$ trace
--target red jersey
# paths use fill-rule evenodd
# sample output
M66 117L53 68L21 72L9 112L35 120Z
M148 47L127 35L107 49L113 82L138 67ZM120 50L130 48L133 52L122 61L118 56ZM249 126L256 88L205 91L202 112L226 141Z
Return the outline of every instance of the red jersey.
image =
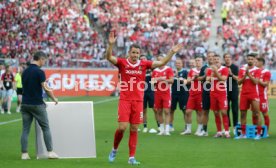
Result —
M198 81L197 79L191 82L191 86L189 92L189 94L190 96L195 95L202 94L202 90L203 90L201 85L201 81ZM199 76L200 70L198 70L195 68L194 68L190 70L188 74L188 77L191 78L192 78L197 75L198 76Z
M158 78L169 79L175 76L174 75L172 68L171 68L167 66L166 65L163 69L157 68L153 70L152 74L152 78ZM157 83L155 85L155 94L162 95L166 95L170 96L171 89L171 85L166 82L162 81L157 81Z
M219 81L218 77L215 75L214 75L211 81L211 85L212 85L210 93L212 94L227 95L227 88L226 81ZM218 73L222 76L228 76L229 72L228 68L224 66L220 66L220 68L218 68ZM210 68L208 68L206 73L207 77L212 77L213 73L213 70Z
M151 68L152 66L152 61L143 60L139 60L134 64L130 63L128 59L121 58L117 58L117 62L116 66L118 67L120 75L121 75L120 90L120 100L132 100L143 101L144 94L145 80L146 70Z
M258 85L253 83L248 76L247 76L243 82L242 87L241 94L246 94L259 95L258 86ZM260 78L261 74L261 70L259 68L255 67L254 67L250 69L249 68L249 73L255 78ZM239 73L238 78L243 78L246 73L246 69L247 65L246 65L241 68L240 69Z
M264 82L272 80L271 79L271 74L269 70L265 69L261 69L261 73L260 80ZM258 86L259 92L259 96L261 97L265 97L263 98L267 99L267 88L269 87L265 87L259 84Z

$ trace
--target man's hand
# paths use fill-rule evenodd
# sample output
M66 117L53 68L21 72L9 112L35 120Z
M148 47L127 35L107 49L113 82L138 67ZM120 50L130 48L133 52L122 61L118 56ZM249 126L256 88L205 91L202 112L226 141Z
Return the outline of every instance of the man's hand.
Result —
M117 37L115 38L114 32L112 30L109 35L109 41L108 39L109 45L113 45L116 41Z
M172 47L171 51L175 53L179 52L182 48L183 46L183 44L181 43L178 44Z
M118 64L117 63L117 58L113 56L112 55L112 49L114 44L116 40L116 38L114 36L114 32L110 32L108 42L109 44L106 50L106 59L114 65Z
M194 75L192 79L192 81L196 80L198 77L198 75Z
M217 66L213 65L211 67L214 72L216 72L218 70Z
M55 103L56 106L58 103L58 99L55 97L53 100Z
M247 65L246 70L246 74L245 75L249 76L250 72L249 74L249 67Z
M168 53L166 57L165 57L160 61L153 61L152 67L151 67L152 69L166 65L171 59L175 53L176 54L179 50L180 52L180 49L184 46L182 45L184 44L180 43L176 45L172 47L172 48Z
M231 70L231 68L228 68L229 75L231 75L232 77L233 74Z

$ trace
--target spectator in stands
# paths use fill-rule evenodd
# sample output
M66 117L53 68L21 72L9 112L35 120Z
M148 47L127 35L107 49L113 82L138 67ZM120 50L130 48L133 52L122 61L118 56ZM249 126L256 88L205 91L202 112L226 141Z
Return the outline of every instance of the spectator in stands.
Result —
M18 70L15 77L16 86L17 98L17 105L16 112L18 112L19 114L20 111L22 99L22 95L23 91L22 86L22 74L24 69L23 66L19 66L18 69Z
M2 79L2 75L5 73L5 69L3 63L0 63L0 110L1 114L4 114L4 109L2 108L3 102L2 103L3 99L4 93L4 88Z
M268 64L265 66L268 68L273 68L276 56L276 18L275 20L276 12L276 1L239 1L229 0L222 3L228 11L227 22L222 27L222 31L224 40L223 49L225 53L229 53L232 57L236 64L240 64L245 63L244 55L246 55L249 53L255 53L261 55L265 59Z
M14 83L14 78L11 67L8 65L6 65L5 69L5 73L3 74L1 78L1 83L2 81L4 91L3 92L3 101L2 106L7 106L7 114L11 114L11 105L12 97L14 89L15 84ZM3 114L4 112L5 111L0 112Z

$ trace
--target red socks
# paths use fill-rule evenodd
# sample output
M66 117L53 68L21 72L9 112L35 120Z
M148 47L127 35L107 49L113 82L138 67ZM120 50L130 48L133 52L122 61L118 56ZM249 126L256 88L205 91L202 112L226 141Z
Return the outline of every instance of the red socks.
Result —
M229 131L229 120L227 115L223 115L222 118L223 116L223 122L225 131Z
M215 119L217 130L217 132L221 132L222 130L221 123L221 119L220 114L215 114ZM228 123L227 122L227 124L228 124Z
M263 126L257 126L257 134L260 135L261 135L262 127Z
M241 127L243 136L244 135L246 134L246 125L243 125L242 123Z
M264 116L264 120L266 127L267 125L267 130L269 130L270 123L270 119L268 115L266 116Z
M137 141L138 134L137 131L130 131L129 140L129 157L133 157L135 156ZM114 136L114 143L113 147L116 151L117 150L120 143L123 137L124 133L123 131L120 131L117 129Z
M252 116L252 121L253 125L258 125L258 117L253 115Z
M120 131L117 129L114 136L114 143L113 147L116 151L123 137L124 133L123 131Z
M129 157L134 157L135 155L136 149L137 139L137 135L138 135L137 131L130 131L129 142Z

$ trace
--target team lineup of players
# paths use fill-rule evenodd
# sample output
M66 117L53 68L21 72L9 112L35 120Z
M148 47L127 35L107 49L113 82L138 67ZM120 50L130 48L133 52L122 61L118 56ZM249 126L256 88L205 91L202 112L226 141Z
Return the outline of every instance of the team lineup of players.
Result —
M231 108L227 106L231 103L233 116L233 129L238 125L238 101L239 93L238 84L242 84L240 96L241 126L242 134L235 139L246 138L246 115L247 111L251 106L253 124L257 126L257 133L256 140L260 139L261 129L261 119L259 111L263 113L265 124L269 129L270 120L268 114L268 103L267 90L271 77L271 73L266 69L264 69L265 60L253 54L247 55L247 64L238 69L236 65L232 64L230 54L224 54L223 58L225 63L223 66L221 56L209 51L207 58L207 64L203 66L203 57L198 57L189 61L191 68L189 72L183 68L182 59L176 59L175 63L176 71L174 74L172 68L165 66L154 69L152 72L148 71L146 77L147 85L154 84L155 88L149 87L145 89L144 104L144 127L143 132L147 132L147 108L153 108L159 129L158 135L170 135L170 131L174 131L173 125L174 113L179 103L179 108L184 114L185 127L181 135L188 135L192 133L192 112L196 110L198 127L195 133L198 136L208 136L207 127L209 110L214 111L217 132L213 137L223 137L223 133L226 138L230 138L229 126L231 125L229 112ZM159 91L165 83L172 86L165 90ZM146 57L142 55L140 59L145 61ZM156 60L161 60L163 56L158 56ZM160 87L156 87L160 81L162 83ZM163 112L165 115L165 122L162 117ZM221 129L223 124L224 131Z
M246 138L246 114L248 109L251 108L253 121L253 124L257 125L257 133L256 140L261 139L261 120L260 111L262 112L267 126L269 128L267 89L271 76L270 72L264 69L265 60L262 58L256 58L256 56L251 54L247 55L247 64L238 69L236 65L232 64L230 55L226 53L223 57L225 62L225 67L222 63L221 57L211 52L207 54L207 64L203 66L203 57L197 57L191 61L191 68L189 72L183 68L182 60L178 59L176 61L177 72L174 74L173 70L166 65L171 59L183 46L183 44L174 45L165 57L158 56L156 61L152 61L146 60L146 57L142 56L140 46L135 44L130 47L127 58L116 58L112 53L113 46L116 40L114 32L111 32L108 40L109 44L106 53L106 59L118 68L120 76L120 96L118 104L118 126L115 132L113 147L108 157L109 162L114 162L117 154L119 145L124 135L125 131L129 124L129 156L128 163L134 165L141 164L135 158L139 124L144 123L144 132L147 132L147 121L146 114L147 104L150 108L154 108L155 116L159 129L158 135L170 135L170 131L173 131L174 112L178 104L184 115L185 127L181 135L192 134L192 113L195 109L197 113L198 128L195 134L199 136L208 136L207 126L209 117L209 110L214 111L217 132L214 137L222 137L222 124L225 130L224 134L226 138L230 138L229 125L230 127L228 105L231 101L231 107L233 115L233 127L237 126L238 122L238 98L239 92L238 85L242 85L240 96L241 126L242 132L236 139Z

